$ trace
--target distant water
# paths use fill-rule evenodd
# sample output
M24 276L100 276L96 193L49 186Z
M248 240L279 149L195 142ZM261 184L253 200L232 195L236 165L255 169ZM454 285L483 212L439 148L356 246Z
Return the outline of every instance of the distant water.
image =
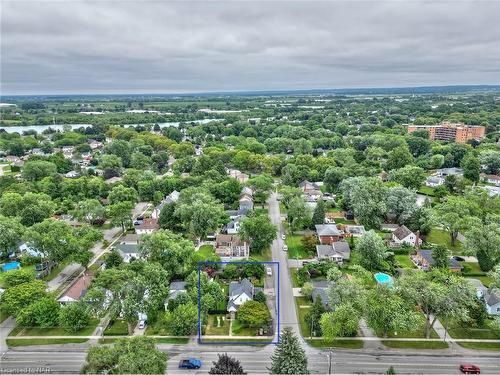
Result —
M34 131L40 133L45 130L50 128L57 131L62 131L64 126L70 126L72 129L92 127L92 124L56 124L54 125L37 125L15 126L8 126L0 127L0 131L4 130L8 133L20 133L27 131ZM222 121L222 119L204 119L200 120L187 121L186 123L206 124L212 121ZM168 127L178 127L181 122L167 122L163 123L158 123L159 128ZM147 124L125 124L124 127L133 127Z

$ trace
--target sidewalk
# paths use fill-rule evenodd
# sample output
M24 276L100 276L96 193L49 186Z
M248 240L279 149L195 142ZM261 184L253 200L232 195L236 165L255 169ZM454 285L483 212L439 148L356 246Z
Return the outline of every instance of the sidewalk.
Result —
M365 320L361 318L359 325L359 327L365 339L371 339L369 340L365 340L364 347L364 348L369 349L378 349L382 347L380 340L373 331L367 324Z

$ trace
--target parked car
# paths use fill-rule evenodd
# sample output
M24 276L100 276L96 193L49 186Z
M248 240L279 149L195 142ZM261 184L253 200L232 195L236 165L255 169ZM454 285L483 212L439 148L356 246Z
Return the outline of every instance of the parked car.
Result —
M268 276L272 276L272 271L271 267L267 267L266 272Z
M285 240L286 239L286 235L284 234L282 234L282 240Z
M142 330L143 329L146 327L147 323L148 322L144 320L140 320L138 326L138 328Z
M179 362L179 368L190 369L199 369L202 365L202 361L198 359L192 358L188 358L190 359L184 359Z
M288 246L287 245L283 245L283 251L288 251Z
M480 374L480 369L478 366L471 364L461 364L459 368L462 373L467 374Z

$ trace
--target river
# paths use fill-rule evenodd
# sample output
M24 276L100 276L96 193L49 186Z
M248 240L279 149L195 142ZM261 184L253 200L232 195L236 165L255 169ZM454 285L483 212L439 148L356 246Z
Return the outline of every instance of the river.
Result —
M82 127L86 128L92 126L92 124L54 124L52 125L37 125L15 126L0 126L0 131L4 130L8 133L21 133L25 131L34 131L38 133L50 128L57 131L62 131L64 126L70 126L73 130ZM187 123L205 124L214 121L221 121L224 119L204 119L198 120L187 121ZM163 123L158 123L159 128L168 127L178 127L181 122L167 122ZM147 124L126 124L120 126L127 127L133 127Z

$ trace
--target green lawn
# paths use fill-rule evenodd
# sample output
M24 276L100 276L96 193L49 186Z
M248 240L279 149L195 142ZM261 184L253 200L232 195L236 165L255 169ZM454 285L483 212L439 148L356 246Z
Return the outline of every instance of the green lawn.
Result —
M356 222L353 220L349 220L342 218L336 218L334 219L336 224L341 224L352 225L356 225Z
M418 191L418 193L425 195L427 195L433 197L435 196L434 192L434 188L423 185L423 187L422 185Z
M207 259L216 253L212 245L202 245L197 252L197 257L201 258L202 259Z
M254 213L257 215L266 215L266 217L269 213L268 208L254 208Z
M356 349L362 349L364 344L362 340L340 340L328 341L322 340L306 339L305 341L311 346L317 348L337 348Z
M299 287L301 286L298 280L297 275L297 268L290 268L291 278L293 286L294 287Z
M398 331L396 335L394 332L389 332L388 335L389 338L425 338L425 322L422 314L422 319L418 328L412 331ZM436 331L432 329L430 338L439 338L439 336ZM376 332L378 337L383 337L383 332L379 331Z
M438 228L433 228L429 234L427 235L426 242L436 244L444 245L453 251L457 251L461 249L461 245L460 241L457 240L455 246L451 246L451 238L450 234L446 231Z
M269 247L261 254L251 254L250 260L259 261L271 261L272 259L271 247Z
M47 282L48 282L54 279L70 262L69 260L65 260L61 262L56 266L57 267L52 268L51 272L45 277L42 279Z
M89 325L83 329L79 331L75 332L69 332L60 327L47 328L33 327L28 328L18 327L18 329L11 332L11 336L17 335L18 336L87 336L91 335L99 323L99 319L92 319Z
M457 341L458 344L463 347L468 349L481 350L496 351L500 351L500 343L477 342L463 342Z
M448 348L448 344L444 342L440 341L394 341L382 340L382 344L386 346L391 348L410 349L444 349Z
M127 323L125 320L117 319L117 320L110 322L110 323L106 328L103 333L104 336L128 335L128 328Z
M311 258L312 254L309 254L304 248L301 241L302 236L298 235L288 235L285 241L288 247L288 255L289 259L307 259Z
M5 340L9 347L27 346L40 345L66 344L69 343L84 343L89 340L84 338L81 339L75 338L59 339L61 338L54 339L49 338L31 339L20 339L10 338Z
M2 322L8 318L10 314L9 314L6 312L4 307L2 306L0 306L0 323Z
M500 339L500 332L497 332L490 328L491 321L486 321L484 328L475 328L464 326L464 324L458 323L447 323L445 318L440 318L441 323L446 327L449 334L452 338L459 339Z
M232 334L238 336L256 336L257 334L257 330L256 328L248 327L243 326L238 320L239 319L235 319L233 322L232 327Z
M208 335L229 335L230 321L226 319L222 320L223 315L209 315L208 320L208 324L206 328L205 334ZM218 316L220 318L220 322L221 326L219 328L217 325L217 320Z
M465 270L464 274L465 275L467 275L469 273L481 274L486 275L486 273L480 269L479 264L476 262L463 262L461 263Z
M394 257L397 264L397 267L404 268L416 268L415 264L411 260L409 255L395 255Z
M301 335L304 337L310 337L311 333L309 327L306 322L306 316L310 309L310 307L308 308L302 308L299 306L311 306L312 302L310 301L305 297L294 297L297 309L298 318L299 322Z
M172 338L155 338L155 341L159 344L187 344L189 341L189 339L187 338L174 337Z

